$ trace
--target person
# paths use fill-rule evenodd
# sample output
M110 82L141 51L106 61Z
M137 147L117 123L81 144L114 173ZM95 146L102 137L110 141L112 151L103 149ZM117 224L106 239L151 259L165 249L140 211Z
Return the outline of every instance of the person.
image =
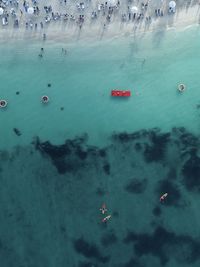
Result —
M107 222L111 217L111 215L110 215L106 216L106 217L102 219L102 222Z
M165 200L165 199L168 195L168 193L164 193L160 198L160 200L161 202Z
M101 208L100 209L101 213L104 214L107 212L106 204L104 203L103 203Z
M143 59L142 62L142 67L143 67L146 61L146 59Z

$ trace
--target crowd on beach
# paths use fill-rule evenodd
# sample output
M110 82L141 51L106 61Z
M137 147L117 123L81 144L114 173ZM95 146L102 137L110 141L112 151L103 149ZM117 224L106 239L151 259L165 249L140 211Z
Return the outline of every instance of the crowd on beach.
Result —
M0 0L0 23L4 27L11 24L15 28L24 28L28 30L41 30L45 31L49 24L54 24L58 21L61 21L66 24L75 25L80 29L85 25L85 21L90 22L100 20L104 30L113 21L119 20L123 23L129 22L132 23L139 23L143 22L146 24L150 24L152 20L161 19L165 16L174 14L176 11L176 1L164 0L128 0L124 1L116 0L80 0L83 2L68 0L49 0L47 5L45 1L33 0L25 0L21 1L17 0ZM187 5L193 4L192 0L187 0ZM44 33L42 38L46 39L46 34Z

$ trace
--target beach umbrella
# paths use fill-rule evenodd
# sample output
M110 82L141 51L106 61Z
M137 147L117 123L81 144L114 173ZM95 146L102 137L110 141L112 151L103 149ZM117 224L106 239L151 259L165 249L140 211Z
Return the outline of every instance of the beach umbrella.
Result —
M117 1L115 0L108 0L108 5L111 7L113 7L117 5Z
M170 9L171 8L175 8L176 6L176 2L174 1L170 1L169 4Z
M31 14L30 15L34 13L34 8L33 7L29 7L27 11L29 13L27 14Z
M135 13L137 13L138 9L136 6L132 6L131 8L131 12L134 14Z
M0 15L3 15L4 11L3 8L0 7Z

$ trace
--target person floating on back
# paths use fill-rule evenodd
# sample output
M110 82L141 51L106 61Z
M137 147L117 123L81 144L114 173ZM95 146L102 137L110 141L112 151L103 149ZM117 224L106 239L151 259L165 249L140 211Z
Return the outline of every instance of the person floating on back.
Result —
M168 193L163 194L160 198L160 202L163 202L168 195Z
M111 217L111 215L107 215L109 216L104 217L102 220L103 223L107 222Z

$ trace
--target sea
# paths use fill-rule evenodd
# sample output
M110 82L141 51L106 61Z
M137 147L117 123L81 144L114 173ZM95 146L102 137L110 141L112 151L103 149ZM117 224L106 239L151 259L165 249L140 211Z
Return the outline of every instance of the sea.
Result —
M95 40L82 40L66 43L51 40L41 41L19 40L0 44L0 100L7 100L7 106L0 109L0 267L190 267L200 267L200 217L199 213L200 197L200 71L200 26L192 26L187 28L166 30ZM112 97L110 92L115 89L131 91L131 97ZM178 91L179 84L184 84L186 89L182 92ZM49 99L49 103L43 103L41 98L46 95ZM160 197L165 193L169 195L161 202Z

